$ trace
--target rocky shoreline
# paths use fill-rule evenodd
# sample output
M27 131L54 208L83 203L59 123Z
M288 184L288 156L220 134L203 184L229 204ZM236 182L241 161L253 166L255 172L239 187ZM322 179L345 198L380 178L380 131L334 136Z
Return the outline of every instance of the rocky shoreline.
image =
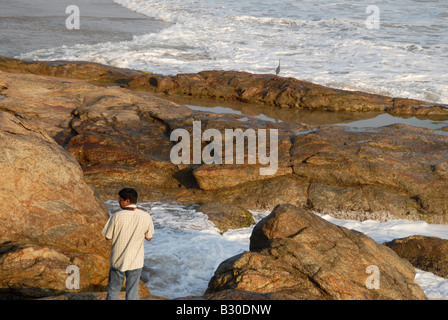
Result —
M246 103L260 104L284 108L335 111L379 111L394 114L448 116L448 105L431 103L419 100L373 94L364 92L336 89L292 78L286 78L268 74L253 74L245 72L231 71L205 71L194 74L179 74L175 76L165 76L142 71L112 67L90 62L50 61L24 61L0 56L0 70L5 72L24 73L80 79L99 85L114 85L121 86L134 90L173 95L185 96L223 101L238 101Z
M24 61L0 57L0 112L2 143L10 147L1 161L11 167L2 166L7 183L2 192L23 193L16 206L2 208L2 212L20 212L24 221L2 217L12 223L2 226L1 270L16 270L22 263L38 260L59 270L64 261L83 261L86 267L96 269L99 274L93 274L85 286L91 288L104 286L105 250L101 240L91 243L105 218L101 198L115 198L116 190L125 186L137 187L143 199L203 203L215 203L209 216L225 228L237 221L248 223L245 213L249 209L274 210L279 204L292 205L302 210L334 214L352 219L387 219L400 218L440 223L447 223L448 197L448 136L434 134L431 130L402 125L395 125L360 131L329 125L320 126L286 121L275 123L236 114L220 114L198 111L162 98L160 94L259 104L275 108L339 112L348 111L377 111L395 114L430 115L436 119L448 115L448 107L420 101L328 88L294 79L229 71L212 71L173 76L162 76L85 62L64 62ZM202 131L213 128L222 132L226 129L278 129L278 168L273 176L259 175L260 164L173 164L169 155L174 144L169 135L177 128L191 133L193 122L200 122ZM24 275L6 276L0 285L22 295L21 287L35 288L31 296L45 296L64 291L61 280L44 278L42 269L24 269ZM73 225L54 221L55 212L77 216ZM48 185L33 186L36 177L47 177ZM82 236L87 237L70 243L79 243L73 247L61 239ZM59 162L62 157L73 167L68 173ZM32 229L28 225L33 214L41 222ZM40 189L53 190L46 196L38 196ZM22 281L32 273L40 276L34 280ZM88 226L91 230L76 231L80 225ZM88 218L93 214L101 212L102 218ZM63 177L71 177L71 181L55 182ZM58 155L55 160L48 156L49 152ZM80 205L99 204L86 209ZM91 200L79 196L87 192ZM85 190L73 192L80 185ZM57 190L67 190L71 196ZM28 252L35 252L23 260ZM22 150L31 150L27 156ZM202 141L201 148L208 144Z

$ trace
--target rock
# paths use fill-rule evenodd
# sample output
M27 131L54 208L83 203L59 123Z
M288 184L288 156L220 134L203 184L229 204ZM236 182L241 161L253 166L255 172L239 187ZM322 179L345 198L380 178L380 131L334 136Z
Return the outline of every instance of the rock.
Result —
M75 80L4 73L3 80L6 90L6 98L0 101L1 107L12 112L18 112L28 119L37 114L47 132L76 157L83 169L86 181L95 187L102 195L115 197L116 189L126 185L132 185L154 195L159 192L164 196L184 192L183 187L194 187L199 184L195 175L199 177L201 169L196 173L196 165L189 166L175 165L171 162L170 153L174 143L170 141L170 132L177 128L184 128L191 131L192 122L196 120L203 122L204 130L209 127L222 129L232 127L251 127L230 116L226 117L204 113L194 113L188 108L157 98L152 95L114 88L106 89ZM247 167L249 174L245 180L236 181L237 184L264 179L253 167ZM59 114L52 112L66 99L73 102ZM201 180L202 190L207 190L207 176ZM309 129L306 125L296 124L295 127ZM282 141L289 143L289 137L284 137ZM280 168L279 173L283 174L284 168ZM286 168L287 172L292 173L291 168Z
M197 182L199 187L203 190L216 190L230 188L253 181L259 181L271 179L275 177L291 175L293 172L290 163L289 151L291 147L291 140L290 136L292 133L290 128L281 128L278 134L277 153L277 157L270 159L268 164L263 164L257 163L252 165L230 164L225 163L221 164L203 164L195 168L193 175ZM273 169L272 174L262 175L260 171L269 168ZM244 153L246 157L245 164L248 164L247 157L248 152L247 147L248 143L246 143ZM270 135L267 138L268 149L270 145ZM271 153L267 152L268 156Z
M0 100L0 109L19 114L24 118L37 120L41 128L52 138L74 155L83 168L86 181L102 192L101 188L106 189L107 195L115 197L117 189L130 184L138 187L137 181L146 181L157 187L177 187L179 183L172 175L178 170L169 160L169 154L172 143L167 135L168 125L157 118L162 112L166 120L189 114L189 109L147 95L141 98L138 93L125 94L122 89L98 87L79 80L64 79L23 74L2 73L1 83L8 89L4 90L5 98Z
M130 89L140 89L172 95L181 95L201 98L231 101L240 101L255 104L261 104L285 108L336 111L384 111L396 114L433 114L446 116L448 112L444 105L434 104L412 99L397 98L355 91L350 91L331 88L292 78L286 78L268 74L253 74L245 72L229 71L203 71L196 74L180 74L173 76L151 75L138 75L128 83ZM424 110L419 107L425 105Z
M197 211L201 212L207 215L209 220L211 220L220 231L224 233L229 229L236 229L248 227L252 225L254 221L252 214L247 210L243 208L229 204L222 203L216 202L208 202L200 205Z
M437 223L444 223L444 213L447 209L448 189L444 171L448 149L447 137L435 135L429 130L400 125L392 125L386 127L359 131L347 129L343 127L321 127L310 134L300 135L294 138L290 152L292 166L295 174L309 182L307 190L307 200L308 208L325 213L330 211L365 212L389 212L398 218L411 219L425 219Z
M146 73L141 72L141 71L119 68L91 62L81 61L23 61L18 59L7 57L0 57L0 70L9 73L18 73L39 75L55 77L86 80L99 85L109 86L118 85L116 86L125 85L133 78Z
M0 190L2 197L0 204L0 217L2 221L0 228L0 291L5 295L32 297L40 297L66 291L67 267L73 264L79 268L81 288L92 290L101 287L107 278L109 249L101 233L108 215L104 203L92 188L85 183L82 170L73 155L67 152L45 133L37 123L10 112L0 111L0 168L2 179Z
M76 134L65 145L66 150L75 155L79 163L83 166L86 180L100 189L112 187L116 189L121 185L132 185L137 188L145 187L160 188L175 188L179 187L179 182L174 176L178 169L170 160L170 152L172 145L168 135L169 129L167 123L158 118L158 109L163 108L166 113L165 120L177 113L176 108L181 108L164 101L146 100L130 93L109 91L107 97L104 91L85 91L87 102L73 111L74 118L71 122L71 128Z
M434 119L434 116L441 116L445 119L448 114L448 106L441 104L431 104L416 100L398 99L394 99L394 103L393 107L389 108L388 111L391 114L405 115L426 116L432 116Z
M160 93L218 100L237 101L254 104L260 104L285 108L336 111L383 111L395 114L430 115L448 116L448 109L446 105L434 104L418 100L387 96L362 92L336 89L292 78L286 78L268 74L253 74L245 72L231 71L204 71L194 74L180 74L173 76L167 76L134 70L113 67L96 63L81 61L24 61L7 57L0 57L0 70L5 72L24 73L69 78L82 79L94 84L106 86L124 86L134 90L144 90Z
M448 277L448 240L434 237L416 235L400 239L395 239L389 242L384 243L384 245L390 248L402 258L409 260L414 267L425 271L433 273L441 277L446 278Z
M1 101L1 105L2 109L19 114L24 117L38 121L41 128L59 143L63 143L65 139L71 135L69 125L72 117L71 112L82 103L78 93L86 88L86 82L75 80L69 82L59 79L56 81L49 77L1 73L0 84L3 88L2 92L4 97Z
M265 122L253 117L233 114L217 114L197 111L157 97L152 93L116 88L104 88L80 80L2 72L0 83L1 93L0 108L38 122L48 135L76 157L83 170L85 181L106 198L115 198L117 189L127 186L137 188L144 200L184 201L197 203L214 202L227 203L254 210L271 210L278 204L288 203L318 212L360 219L378 219L382 221L392 218L421 219L436 223L446 223L448 207L448 196L446 159L448 155L448 137L434 134L431 130L399 125L371 129L355 130L338 126L315 126L285 121L278 123ZM260 169L268 165L247 164L247 143L245 151L245 164L220 164L192 163L175 165L170 158L170 151L176 142L170 141L170 134L176 129L184 129L191 134L193 122L200 122L202 131L213 128L223 133L225 129L278 129L278 167L274 175L260 175ZM204 75L193 78L202 83ZM208 145L206 141L201 141L201 149ZM61 62L51 73L62 67ZM33 64L22 64L30 68Z
M211 298L226 290L240 290L263 294L282 294L282 298L299 299L322 299L326 300L369 299L427 299L420 287L414 283L415 270L408 261L400 258L390 249L378 243L361 233L337 226L313 214L291 205L282 205L276 207L270 215L260 221L254 229L250 241L250 251L235 256L221 263L210 281L205 297ZM374 279L375 271L378 278Z

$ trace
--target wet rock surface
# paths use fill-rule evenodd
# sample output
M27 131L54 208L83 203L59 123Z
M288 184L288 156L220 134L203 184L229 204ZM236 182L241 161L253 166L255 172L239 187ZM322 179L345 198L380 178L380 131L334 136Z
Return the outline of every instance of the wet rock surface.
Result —
M448 110L438 105L433 105L417 100L397 98L373 94L335 89L292 78L285 78L267 74L255 74L232 71L204 71L196 74L181 74L174 76L146 75L138 76L128 83L130 88L143 88L149 91L161 92L167 94L174 94L213 99L230 100L261 104L285 108L336 111L391 111L391 113L419 113L447 115ZM417 107L426 103L426 109L421 109Z
M80 286L93 291L103 286L108 268L108 247L100 232L108 216L106 207L97 193L83 181L83 171L74 157L51 139L37 123L10 112L0 111L0 146L2 151L0 156L2 183L0 188L2 196L0 207L0 215L2 222L0 226L0 297L14 297L18 296L35 298L66 291L67 267L75 264L82 275Z
M279 297L283 299L340 300L389 299L400 300L427 299L420 287L413 283L415 274L414 268L408 261L400 258L393 251L361 233L337 226L311 213L291 205L282 205L275 208L272 213L257 224L252 232L249 251L233 257L221 263L210 281L205 296L210 299L226 298L246 292L252 292L269 299ZM377 271L377 279L368 276Z
M445 115L446 107L418 101L336 90L298 81L267 75L214 71L166 77L83 62L27 62L6 58L0 58L0 128L4 182L1 193L11 198L2 204L5 223L1 225L0 267L2 288L8 288L8 293L37 298L64 292L67 275L63 267L76 262L84 276L82 287L100 289L107 277L108 249L100 235L107 213L101 198L115 199L117 190L126 187L138 188L142 200L178 201L203 204L203 209L222 231L246 223L246 209L275 210L270 216L278 227L264 221L254 232L251 251L226 261L217 271L217 279L222 276L208 297L219 299L417 299L424 298L413 282L413 269L364 236L311 219L310 211L335 214L340 218L382 220L400 218L445 223L448 206L448 136L434 134L431 130L400 125L358 130L332 125L315 125L292 121L272 122L245 115L202 112L161 98L153 93L184 95L212 99L257 103L287 110L376 111L404 114ZM178 142L171 139L172 132L180 128L192 138L194 123L200 123L201 134L210 128L223 134L227 130L278 130L278 166L272 175L261 175L260 170L268 164L248 164L248 143L244 150L245 164L209 164L202 161L194 163L192 153L189 163L173 164L171 151ZM376 264L385 276L384 291L365 290L365 265L357 265L356 270L343 270L351 260L342 262L341 256L353 257L361 254L369 257L352 263ZM232 274L235 266L258 269L239 278ZM200 139L200 151L210 145L211 141ZM394 261L389 265L380 257L382 253ZM333 275L328 270L330 265L339 266ZM308 253L306 257L295 260L302 251ZM335 256L322 254L342 249ZM393 291L391 283L401 283ZM320 255L312 256L314 247ZM311 226L318 228L311 233Z
M289 203L320 212L344 212L351 217L357 213L371 218L398 217L444 223L447 209L447 184L446 163L448 148L447 136L433 134L431 130L403 125L393 125L380 128L357 130L336 126L318 126L292 122L268 122L252 117L234 114L220 114L198 111L160 98L146 92L96 86L80 80L13 73L2 73L1 84L4 98L0 100L0 108L39 120L46 132L75 157L82 167L86 181L103 196L115 198L117 189L129 185L136 187L147 200L168 199L175 201L202 202L218 201L252 209L272 210L277 204ZM247 142L245 146L245 164L214 164L198 163L174 164L169 154L177 142L169 138L175 129L183 129L193 137L193 122L200 122L201 133L208 129L218 130L223 136L226 129L256 130L265 129L268 134L271 129L278 130L278 168L272 175L260 175L260 169L268 166L258 163L247 165ZM123 78L123 71L111 71L103 76L108 79ZM96 79L98 65L94 65L92 78ZM201 151L210 143L200 140ZM53 67L52 75L61 67L60 63Z
M411 262L414 267L425 271L433 273L441 277L446 278L448 275L448 240L435 237L417 235L399 239L395 239L384 244L396 252L401 257Z
M254 222L252 214L246 209L229 204L222 203L216 202L209 202L198 206L197 211L201 212L207 215L209 220L211 220L220 231L221 233L225 233L228 229L236 229L250 227Z
M256 74L234 71L220 71L216 70L204 71L194 74L180 74L173 76L165 76L136 70L113 67L90 62L76 61L24 61L7 57L0 57L0 70L6 72L25 73L79 79L85 80L98 85L111 85L127 87L133 90L141 90L166 94L219 100L236 101L273 106L282 108L336 111L376 111L389 112L393 114L404 114L448 116L448 106L441 104L436 104L418 100L387 96L356 91L336 89L293 78L286 78L268 74Z

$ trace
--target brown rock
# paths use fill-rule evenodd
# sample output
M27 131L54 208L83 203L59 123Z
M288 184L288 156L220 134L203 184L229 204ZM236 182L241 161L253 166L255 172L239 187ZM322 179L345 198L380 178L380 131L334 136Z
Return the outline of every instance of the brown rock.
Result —
M81 168L74 157L58 145L34 122L8 112L0 111L0 147L2 151L0 157L2 181L0 192L2 199L0 203L0 215L2 222L0 226L0 286L2 293L25 295L37 297L60 291L66 291L65 279L69 276L65 272L68 265L76 265L80 270L82 287L91 289L103 285L107 276L109 251L101 232L108 215L104 203L94 191L84 182Z
M197 211L201 212L207 215L209 220L211 220L220 231L224 233L229 229L245 228L251 226L254 222L253 216L250 212L243 208L230 204L221 203L217 202L211 202L200 205Z
M140 99L136 96L119 95L115 93L105 98L101 92L87 92L90 103L84 105L73 111L74 118L71 123L71 128L76 134L67 143L65 148L76 156L79 163L83 166L86 179L89 183L102 187L121 185L132 185L136 187L142 187L141 182L145 181L146 186L164 188L175 188L180 184L173 176L177 171L177 167L170 162L169 154L172 144L167 135L168 125L156 117L155 103ZM170 106L166 103L167 113Z
M292 169L288 167L280 167L273 176L269 175L260 175L260 169L268 166L253 165L251 166L247 165L243 166L239 165L202 165L193 172L193 174L197 181L200 188L204 190L214 190L226 188L230 188L253 181L259 181L269 179L271 179L276 176L288 175L292 173Z
M432 104L421 101L409 99L403 99L395 98L393 106L388 109L387 111L392 114L412 115L421 116L442 116L446 117L448 114L448 106L440 104Z
M197 74L182 74L167 77L158 75L144 75L134 78L129 84L130 88L142 88L167 94L177 94L212 99L243 101L249 103L256 103L289 108L336 110L382 111L393 105L391 98L382 96L334 89L291 78L284 78L267 74L261 75L232 71L204 71Z
M225 290L243 290L261 294L280 293L296 299L427 299L419 286L413 283L415 274L414 267L407 261L400 258L391 250L361 233L337 226L315 215L290 205L283 205L275 208L273 212L257 224L252 233L250 247L251 251L240 254L225 261L219 266L209 284L206 294L213 294ZM378 278L372 282L369 274L371 265L376 267Z
M137 181L146 181L150 187L172 188L179 186L179 181L172 176L178 169L170 162L169 155L172 144L167 133L169 129L168 124L158 118L162 114L165 121L189 114L190 110L166 101L145 95L141 97L139 93L125 92L118 88L106 88L95 86L79 80L64 79L23 74L2 73L2 83L5 87L5 98L0 100L0 109L19 114L25 119L33 119L39 123L40 128L74 155L83 168L86 181L99 189L113 190L107 194L115 196L117 189L125 185L141 186Z
M289 151L291 147L290 128L282 128L278 130L277 158L269 159L269 164L262 164L258 163L251 165L247 165L248 143L245 143L244 158L245 165L237 164L227 164L223 159L223 164L200 165L192 172L197 182L199 187L203 190L214 190L230 188L253 181L260 181L274 178L275 177L290 175L293 171L289 164L290 160L289 155ZM267 129L267 148L270 149L270 131ZM261 174L261 170L265 170L271 168L273 173L265 175ZM265 155L270 156L269 151ZM257 153L259 147L257 144Z
M100 85L112 85L125 86L135 90L145 90L167 94L219 100L238 101L287 108L340 111L385 111L394 114L437 115L447 116L448 110L445 105L433 104L413 99L407 99L355 91L335 89L292 78L285 78L267 74L253 74L245 72L229 71L203 71L196 74L181 74L174 76L166 76L146 73L139 71L112 67L95 63L78 61L24 61L0 56L0 70L6 72L23 73L81 79Z
M116 197L116 190L126 185L139 189L143 199L169 199L177 201L202 202L219 201L251 209L272 210L277 204L290 203L312 210L354 218L387 219L391 217L413 219L424 219L430 222L445 223L448 206L446 163L448 140L446 136L432 134L430 130L401 125L355 131L335 126L317 127L294 122L268 123L247 116L247 121L241 121L242 116L233 114L217 114L193 111L188 108L156 97L152 93L115 88L105 88L92 85L83 81L22 74L2 73L1 91L5 98L0 99L0 109L21 115L25 119L34 119L53 138L74 155L82 167L86 181L105 197ZM179 127L191 132L193 121L201 121L202 130L213 128L222 132L226 129L277 129L279 133L278 168L274 175L260 175L261 164L247 165L247 143L245 165L173 164L170 159L170 152L175 143L169 139L171 132ZM234 85L242 84L239 73L232 78L226 78ZM205 74L191 77L201 84ZM220 79L212 88L225 84ZM212 73L207 79L214 79ZM201 147L207 146L203 140Z
M5 87L2 91L4 97L1 101L1 108L8 111L19 114L27 118L38 120L40 127L59 143L63 143L66 138L70 135L69 124L72 117L71 112L82 103L82 97L79 96L79 92L86 89L87 84L85 82L76 80L66 81L57 78L57 82L52 78L40 76L19 75L0 72L1 77L0 82L0 86Z
M429 130L400 125L394 125L373 130L352 131L342 127L321 127L312 133L295 137L290 152L294 173L309 182L307 197L308 208L322 212L335 211L389 212L399 218L419 219L423 216L433 222L444 223L444 213L448 208L448 196L447 181L444 177L444 169L448 147L447 137L434 134Z
M125 85L134 77L144 74L140 71L113 67L96 63L81 61L24 61L8 57L0 57L0 70L5 72L31 74L56 77L78 79L86 80L101 85Z
M444 278L448 277L448 240L435 237L423 236L417 235L391 241L384 244L385 245L393 250L401 257L411 262L414 267L437 275Z
M245 72L229 71L205 71L195 74L179 74L175 76L147 75L141 75L132 79L129 83L130 89L145 89L149 91L175 95L182 95L202 98L243 102L255 104L261 104L285 108L337 111L384 111L396 114L426 114L447 115L447 110L444 105L429 103L412 99L396 98L356 91L349 91L331 88L292 78L285 78L267 74L253 74Z

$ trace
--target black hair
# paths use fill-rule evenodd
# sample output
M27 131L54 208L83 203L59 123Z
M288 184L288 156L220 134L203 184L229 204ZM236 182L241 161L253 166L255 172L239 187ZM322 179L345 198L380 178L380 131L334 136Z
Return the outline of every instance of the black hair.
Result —
M135 189L129 188L123 188L118 194L122 199L127 200L131 200L129 201L133 204L135 204L137 203L138 195L137 191Z

